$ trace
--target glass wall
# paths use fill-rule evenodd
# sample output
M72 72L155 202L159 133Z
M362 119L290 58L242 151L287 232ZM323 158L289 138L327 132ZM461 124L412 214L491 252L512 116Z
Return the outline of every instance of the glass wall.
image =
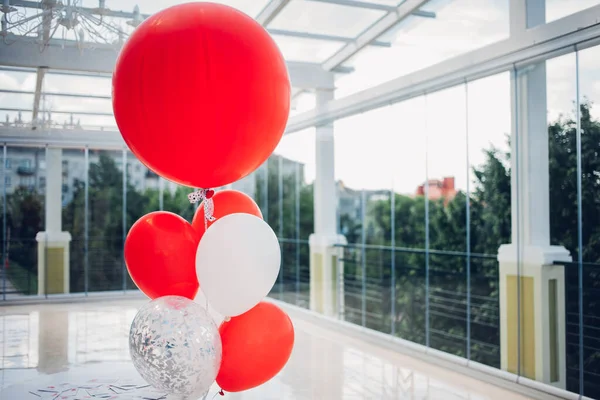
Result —
M426 96L425 133L427 137L426 158L427 165L425 182L419 188L427 200L425 207L426 268L425 297L426 335L426 344L436 349L465 357L467 348L467 339L466 330L469 317L467 307L467 274L470 266L467 242L467 221L466 214L468 167L467 160L467 109L465 84Z
M598 241L600 234L599 225L600 208L598 200L600 169L600 115L596 103L599 97L600 77L597 71L597 58L600 53L598 46L547 61L549 170L550 180L549 196L551 209L550 222L551 244L566 248L573 260L564 266L565 295L564 300L566 319L565 333L566 361L566 385L568 390L592 398L600 398L600 386L597 379L600 374L599 356L600 332L598 325L600 318L600 309L597 301L600 284L600 245Z
M466 132L467 186L463 189L468 202L464 203L466 215L466 278L467 324L465 328L467 341L466 357L474 361L500 368L500 332L499 267L497 256L499 246L511 242L511 178L510 155L511 110L510 93L511 82L509 72L467 83L465 88L467 125Z
M393 27L378 39L389 44L389 47L367 47L343 64L356 69L352 74L341 75L336 83L336 97L340 98L417 71L485 46L509 38L509 0L431 0L421 7L421 14L412 15Z
M38 294L38 265L37 252L38 244L36 238L37 233L44 230L45 214L45 148L3 147L3 174L2 211L3 251L0 289L3 299L9 299L22 295Z
M391 307L393 297L391 283L392 274L388 267L392 256L388 248L391 240L391 212L394 169L390 167L396 126L388 123L396 111L393 107L385 107L370 113L361 114L336 122L334 126L335 138L335 168L337 176L338 222L339 229L346 237L349 243L344 256L344 315L347 320L390 334L393 326L392 320Z
M578 52L578 101L580 128L578 155L580 166L579 196L577 202L580 208L580 216L578 226L578 251L571 254L576 254L581 283L579 317L582 353L580 362L583 366L583 393L590 398L600 398L600 384L598 380L600 373L600 302L598 302L600 291L600 137L600 75L598 71L599 46ZM568 290L569 295L575 291Z
M546 16L546 22L551 22L556 20L570 15L596 5L600 4L600 1L596 0L579 0L575 1L553 0L545 0Z
M416 342L455 355L594 398L600 397L597 381L600 310L595 306L599 281L598 231L600 210L598 205L600 140L594 135L599 126L600 113L596 108L599 75L597 71L598 48L591 48L513 71L489 77L335 122L337 199L339 232L349 241L344 248L342 279L345 303L338 313L347 321ZM542 340L548 345L541 357L533 344ZM547 195L536 188L547 179ZM548 105L536 110L542 97ZM548 215L538 213L548 204ZM545 254L541 262L533 254ZM533 326L544 326L540 333Z
M277 283L271 292L270 296L305 308L309 307L309 252L308 239L314 228L313 201L313 184L315 176L315 129L308 130L284 136L274 153L262 167L253 174L256 180L256 189L255 198L262 210L263 216L273 229L279 238L282 252L282 264Z
M3 300L25 295L47 295L132 290L136 289L127 272L123 256L124 241L131 225L146 213L159 210L174 212L191 222L198 205L190 204L187 195L193 190L161 178L149 170L128 151L87 148L69 148L61 149L6 146L4 152L2 173L3 189L1 218L3 237L2 259L6 266L0 269L0 291ZM268 222L281 240L283 264L278 281L272 293L274 297L305 307L309 306L309 256L308 237L313 231L313 184L315 173L314 150L314 128L284 138L274 154L255 173L227 187L242 191L255 198ZM44 240L47 184L53 183L54 211L61 226L53 225L48 239ZM47 181L49 169L59 178ZM45 155L49 150L54 155L47 164ZM67 251L57 249L61 246L67 246ZM67 236L55 236L60 231Z
M340 313L348 321L495 367L500 367L499 269L497 258L499 246L510 242L511 222L510 210L511 190L509 158L509 141L511 118L510 85L509 73L471 82L394 105L335 122L336 168L339 232L347 238L348 245L344 246L343 275L344 306Z
M344 296L337 314L347 321L531 379L538 379L592 398L600 398L600 327L599 289L600 285L600 112L596 103L600 100L599 48L588 48L534 65L455 86L334 122L337 228L349 243L343 247L343 271L337 283ZM62 293L53 280L62 279L48 268L50 263L66 262L68 292L122 291L136 288L126 273L122 247L129 227L143 214L157 210L172 211L191 221L197 206L186 200L191 189L157 177L125 150L61 149L59 163L49 161L51 149L4 146L2 168L2 210L3 254L0 278L3 300L25 295ZM285 136L272 156L252 175L229 186L252 195L281 242L282 268L270 297L308 308L310 295L309 238L314 226L315 128ZM60 170L59 196L62 231L70 233L69 259L61 259L36 238L46 230L48 172ZM503 5L500 10L488 39L504 34ZM535 342L549 343L548 362L540 366ZM345 86L341 77L339 93L359 91L361 84ZM568 255L557 261L547 254L549 244L552 251ZM547 222L536 213L550 203ZM522 113L530 107L540 106L543 90L546 95L538 112ZM313 94L308 92L305 102L313 102ZM543 256L536 262L532 250Z

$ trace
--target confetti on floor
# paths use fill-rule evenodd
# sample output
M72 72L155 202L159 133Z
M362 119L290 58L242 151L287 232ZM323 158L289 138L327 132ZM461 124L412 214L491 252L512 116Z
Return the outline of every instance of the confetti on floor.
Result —
M151 387L147 384L142 384L124 380L112 379L93 379L81 384L63 383L59 385L49 386L32 391L30 391L30 399L36 400L95 400L99 399L106 400L163 400L167 399L167 394L159 391Z

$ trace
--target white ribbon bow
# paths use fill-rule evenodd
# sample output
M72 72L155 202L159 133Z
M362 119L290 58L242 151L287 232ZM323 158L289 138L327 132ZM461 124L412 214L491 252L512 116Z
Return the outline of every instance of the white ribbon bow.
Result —
M193 204L202 201L204 202L204 213L205 231L207 228L208 221L212 222L217 219L213 216L214 212L214 203L212 197L214 195L214 191L210 189L200 189L188 194L189 201Z

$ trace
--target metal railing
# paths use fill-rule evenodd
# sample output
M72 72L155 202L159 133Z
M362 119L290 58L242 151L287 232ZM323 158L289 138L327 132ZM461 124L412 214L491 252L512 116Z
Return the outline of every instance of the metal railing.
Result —
M343 305L339 311L340 317L350 322L421 344L429 343L432 348L463 357L498 368L500 367L500 354L499 297L498 288L499 270L496 255L468 253L463 252L406 248L376 245L339 245L344 254L338 261L343 264L343 274L338 283L343 286ZM467 268L470 268L470 293L467 292ZM426 279L426 262L429 258L429 280ZM467 333L470 324L470 338Z
M123 240L121 236L111 237L91 237L84 239L76 237L71 241L69 251L69 285L71 293L81 293L111 291L128 291L137 289L126 269L122 256ZM13 238L7 242L8 255L4 268L0 268L0 300L38 294L38 244L35 239ZM309 248L307 240L279 238L282 252L282 265L279 278L269 296L305 308L309 308ZM45 274L46 278L42 284L48 285L49 274Z
M310 288L309 245L307 240L279 238L282 254L282 261L279 278L268 296L278 300L308 309L310 304Z
M583 361L584 393L594 398L600 398L600 280L600 263L582 263L580 267L578 262L557 262L556 265L563 265L565 273L565 294L566 344L567 390L580 393L580 346L579 337L583 334ZM583 299L583 327L581 331L579 305L579 273L583 274L583 285L582 289Z

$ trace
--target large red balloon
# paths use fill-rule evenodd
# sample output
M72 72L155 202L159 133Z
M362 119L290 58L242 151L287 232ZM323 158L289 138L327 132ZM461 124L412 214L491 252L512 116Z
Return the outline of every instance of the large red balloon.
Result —
M212 198L214 203L214 211L213 215L216 220L212 222L208 221L207 226L209 227L220 218L230 214L239 213L245 213L254 215L262 219L263 217L260 209L254 200L249 196L242 192L234 190L221 190L223 191L216 192ZM204 204L201 204L196 211L192 221L192 225L202 238L205 231L204 214Z
M246 313L232 318L228 322L223 322L219 329L222 343L222 363L216 379L217 384L225 391L236 392L247 390L260 385L274 377L286 364L291 354L294 343L294 328L289 316L273 303L261 302Z
M134 223L126 237L124 253L126 263L130 276L139 289L152 299L168 295L175 295L185 297L193 300L198 292L199 286L196 274L195 261L196 252L199 241L199 236L189 223L181 217L173 213L160 211L147 214Z
M146 166L165 178L190 187L209 188L219 187L241 179L260 166L273 151L282 137L289 116L291 87L285 62L275 43L263 27L244 13L224 5L205 2L194 2L171 7L149 17L133 33L120 52L113 75L113 110L120 132L131 150Z

